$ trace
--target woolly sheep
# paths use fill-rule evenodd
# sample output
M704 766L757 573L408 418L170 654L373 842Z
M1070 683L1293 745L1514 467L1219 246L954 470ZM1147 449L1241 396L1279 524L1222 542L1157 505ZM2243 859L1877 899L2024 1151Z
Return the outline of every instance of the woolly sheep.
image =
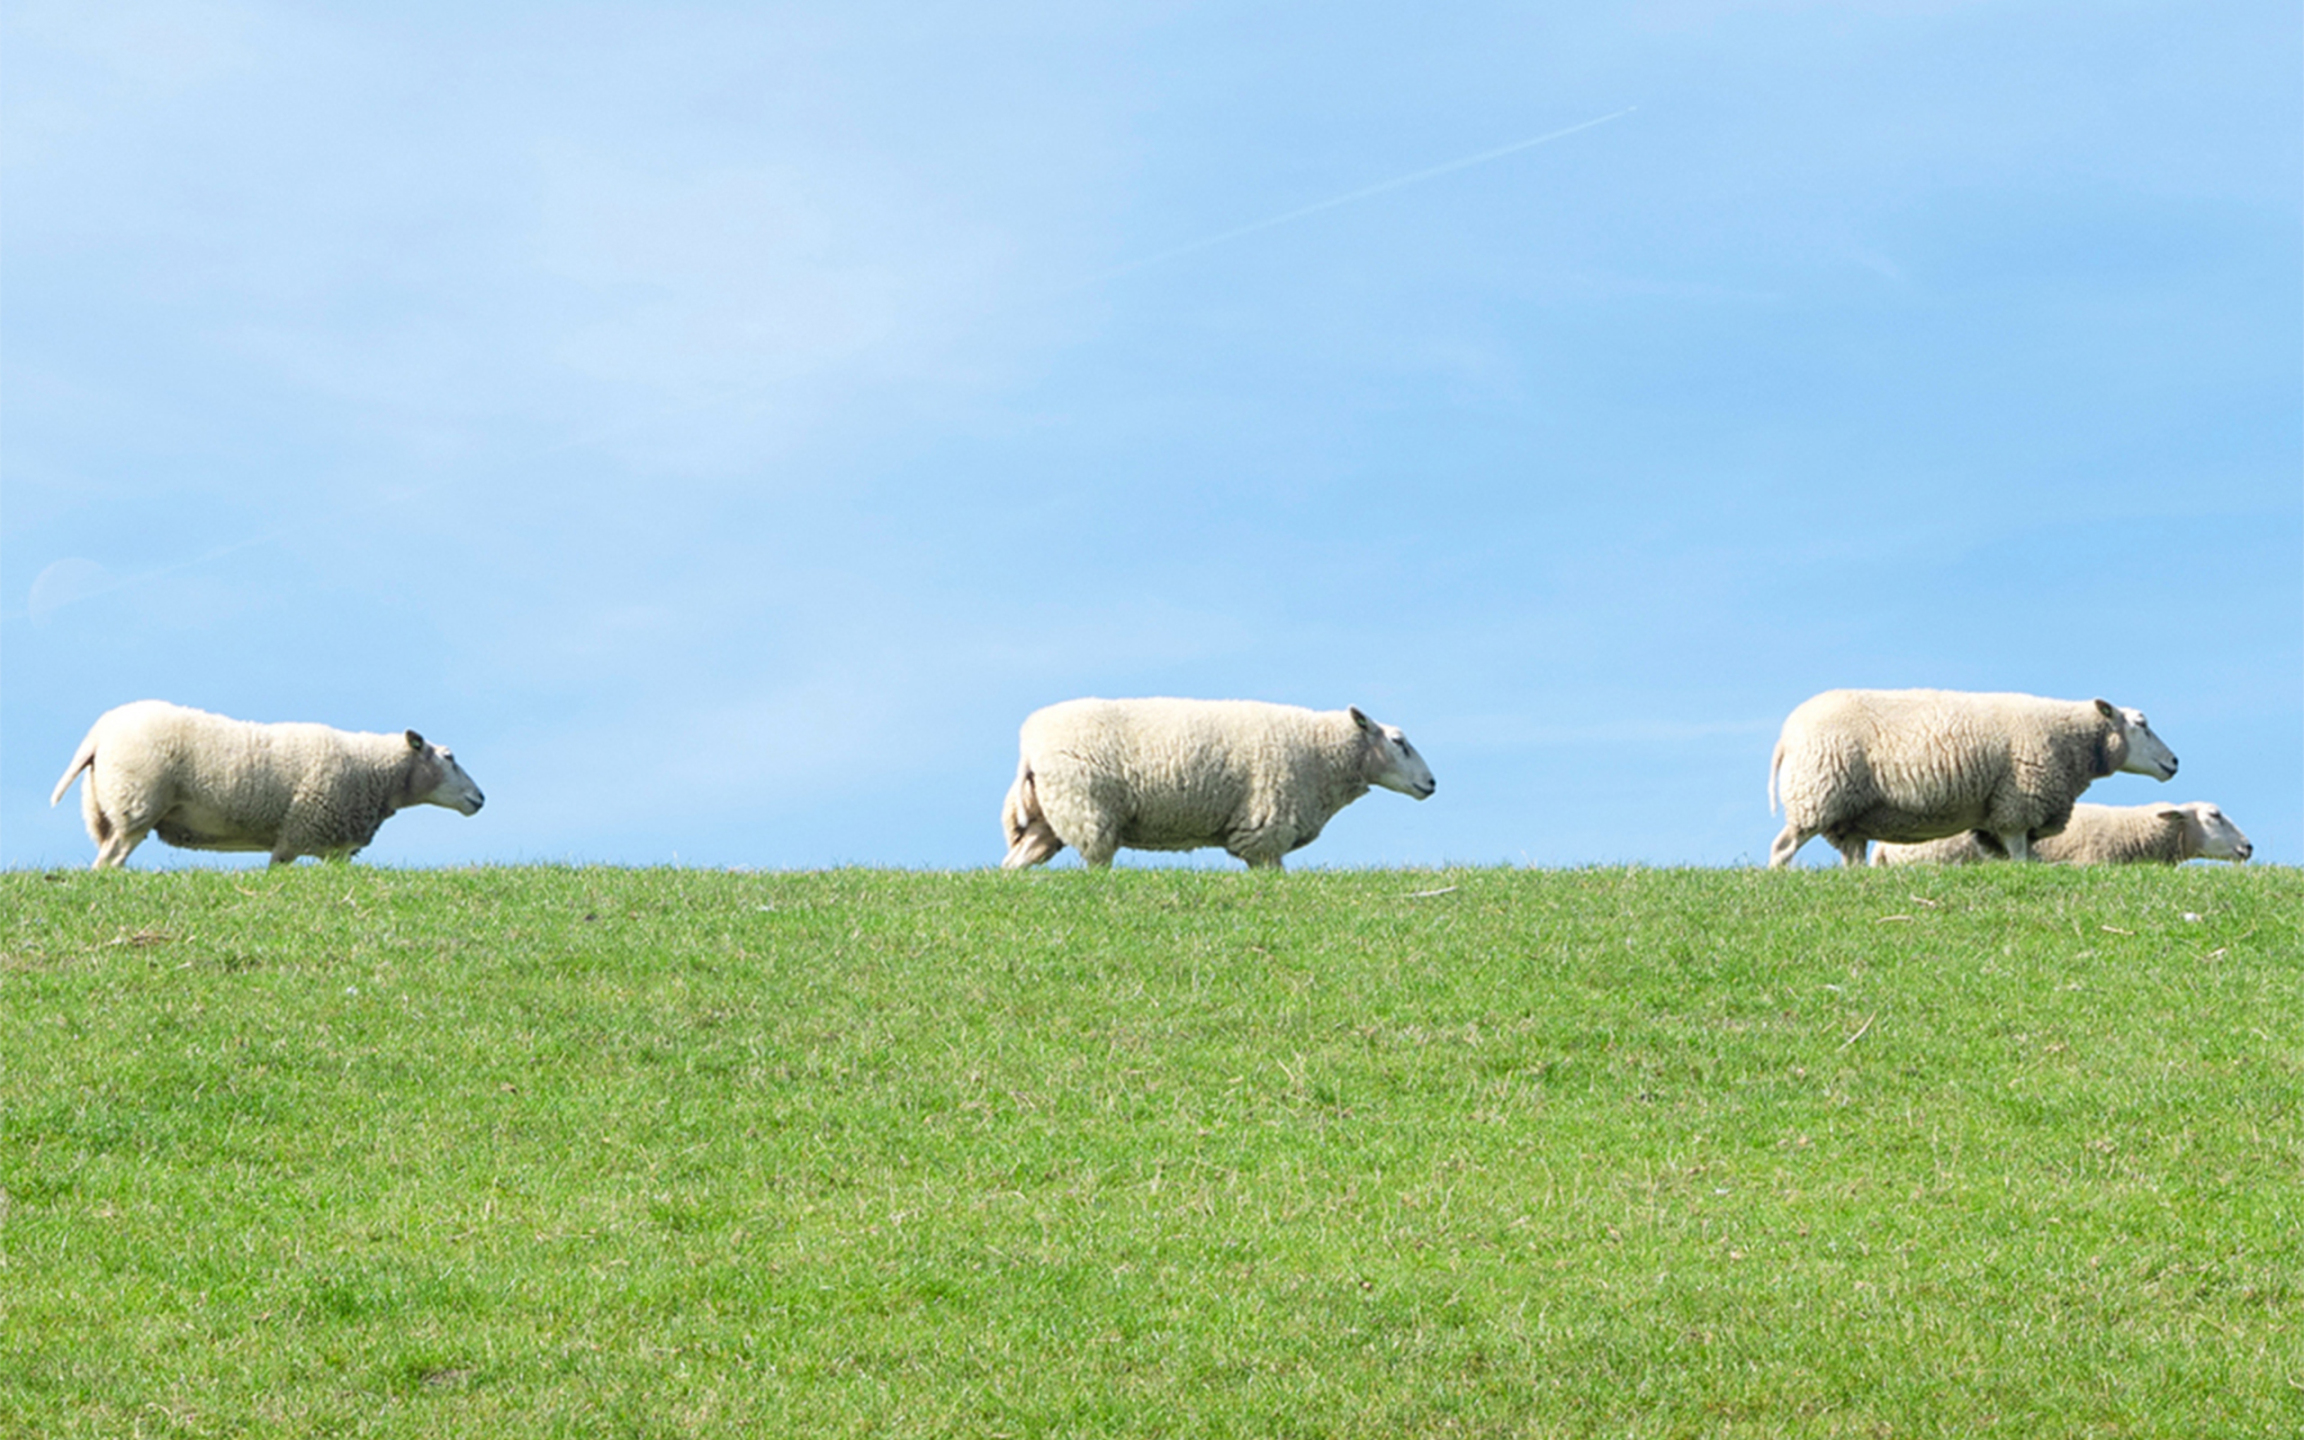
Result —
M1983 694L1930 690L1880 691L1834 690L1812 697L1788 715L1772 758L1768 786L1772 811L1781 795L1787 823L1770 848L1770 867L1785 867L1806 840L1822 834L1852 867L1864 864L1869 840L1913 843L1974 830L1990 832L2013 858L2029 859L2031 840L2061 831L2077 798L2093 780L2124 770L2166 780L2177 772L2177 759L2150 729L2144 714L2103 701L2064 701L2019 694Z
M1997 839L1981 831L1970 831L1923 842L1904 844L1883 842L1871 851L1869 863L1874 866L1920 865L1967 865L2007 859ZM2082 806L2075 805L2073 818L2067 824L2075 823ZM2034 858L2042 858L2041 845L2034 844Z
M1356 708L1325 712L1262 702L1155 698L1114 700L1085 697L1035 711L1021 726L1019 771L1003 806L1007 870L1038 865L1070 844L1090 867L1108 867L1117 849L1184 850L1219 845L1252 867L1282 868L1282 856L1313 841L1336 813L1376 784L1424 800L1436 789L1430 769L1397 727L1378 724Z
M223 851L269 851L274 864L288 864L303 854L343 860L368 845L384 820L407 806L433 803L471 816L484 804L484 795L446 749L429 744L413 729L398 735L349 732L309 723L259 724L151 700L122 705L98 717L51 796L56 805L83 770L89 772L81 799L87 830L99 846L94 868L119 867L150 832L174 847Z
M2141 863L2177 864L2195 858L2220 859L2243 863L2252 855L2252 844L2218 807L2208 802L2117 807L2076 803L2062 833L2039 838L2031 849L2036 859L2063 864ZM1996 839L1976 831L1915 845L1881 844L1872 856L1874 865L1976 863L2007 858Z

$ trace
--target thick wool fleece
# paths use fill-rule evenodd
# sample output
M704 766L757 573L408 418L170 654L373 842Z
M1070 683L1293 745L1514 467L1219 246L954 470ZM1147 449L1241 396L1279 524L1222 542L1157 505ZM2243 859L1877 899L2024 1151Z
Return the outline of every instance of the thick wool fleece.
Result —
M1283 855L1314 840L1329 820L1395 765L1382 730L1343 711L1324 712L1260 702L1153 698L1128 700L1080 699L1046 707L1028 717L1021 730L1019 772L1003 811L1012 867L1035 864L1069 844L1092 866L1108 865L1117 849L1182 850L1218 845L1252 865L1278 865Z
M2062 833L2039 838L2033 845L2034 857L2042 862L2066 864L2179 864L2206 854L2207 829L2195 811L2205 807L2202 801L2182 805L2154 804L2120 807L2076 803ZM1996 840L1973 832L1915 845L1881 844L1872 861L1878 865L1983 863L2008 858ZM2245 852L2235 857L2220 851L2219 858L2244 858Z
M82 769L90 771L81 802L89 833L99 846L98 865L119 864L148 832L179 848L268 851L278 863L304 855L345 857L366 846L389 815L432 794L446 774L436 748L412 743L413 736L349 732L309 723L259 724L151 700L118 707L97 719L55 792L57 801Z
M1839 691L1821 693L1795 709L1784 724L1771 767L1771 797L1781 796L1787 822L1771 857L1780 864L1809 836L1821 834L1854 863L1861 863L1866 839L1912 843L1979 829L1997 834L2044 835L2061 830L2079 793L2126 762L2128 741L2121 724L2091 701L2063 701L2018 694L1979 694L1931 690Z
M2068 864L2139 863L2177 864L2200 856L2203 835L2198 822L2187 815L2182 807L2165 805L2118 807L2077 804L2063 833L2042 839L2035 849L2039 859Z
M1997 843L1972 831L1915 844L1882 843L1873 849L1869 863L1876 866L1905 865L1967 865L2007 859L2006 853ZM2035 846L2035 857L2041 854Z

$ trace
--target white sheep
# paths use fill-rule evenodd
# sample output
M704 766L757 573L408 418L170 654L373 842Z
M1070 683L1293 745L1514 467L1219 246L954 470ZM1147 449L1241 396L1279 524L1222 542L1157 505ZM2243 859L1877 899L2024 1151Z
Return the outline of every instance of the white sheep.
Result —
M2064 701L2019 694L1984 694L1929 690L1880 691L1834 690L1806 700L1787 717L1772 758L1768 790L1773 811L1780 793L1787 823L1770 848L1770 867L1785 867L1806 840L1822 834L1852 867L1864 864L1869 840L1913 843L1978 829L1992 834L2012 858L2029 859L2031 841L2061 831L2077 798L2093 780L2124 770L2166 780L2177 772L2177 759L2151 730L2142 712L2103 701Z
M120 706L98 717L51 796L56 805L84 769L83 813L90 836L98 843L95 868L119 867L150 832L176 847L226 851L269 851L274 864L290 863L302 854L342 860L362 849L392 813L415 804L435 804L470 815L481 809L485 797L447 749L430 745L413 729L397 735L349 732L309 723L259 724L148 699Z
M2067 864L2146 863L2176 864L2199 857L2245 863L2252 854L2252 843L2218 807L2208 802L2117 807L2076 803L2061 834L2040 837L2031 847L2036 860ZM1915 845L1881 844L1871 857L1874 865L1979 863L2007 858L1996 839L1977 831Z
M1054 704L1030 714L1021 728L1019 770L1002 808L1007 870L1040 864L1070 844L1090 867L1108 867L1119 847L1176 851L1217 845L1254 867L1282 868L1282 856L1312 841L1336 813L1377 784L1424 800L1436 789L1429 767L1396 727L1378 724L1356 708L1325 712L1262 702L1156 698L1117 700L1085 698Z
M1922 865L1967 865L2007 859L1997 840L1981 831L1968 831L1923 842L1903 844L1884 841L1872 849L1869 863L1874 866ZM2033 846L2034 858L2041 858L2041 845ZM2075 820L2081 807L2075 804Z

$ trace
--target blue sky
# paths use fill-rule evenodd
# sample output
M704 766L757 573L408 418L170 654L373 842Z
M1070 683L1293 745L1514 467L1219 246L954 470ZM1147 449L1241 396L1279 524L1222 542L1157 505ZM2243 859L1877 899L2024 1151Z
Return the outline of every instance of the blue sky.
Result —
M994 865L1018 722L1035 706L1080 694L1242 696L1365 710L1408 730L1441 782L1426 804L1379 790L1346 811L1297 863L1751 863L1767 853L1767 752L1793 704L1835 685L2010 689L2144 707L2184 762L2174 783L2114 776L2091 800L2215 799L2276 863L2304 861L2304 472L2299 17L2294 4L1659 1L1602 7L962 4L326 5L24 1L0 22L0 865L86 864L93 846L48 790L98 712L149 695L250 718L422 732L455 748L490 799L475 819L423 808L389 822L365 858L387 865L560 860L777 867ZM1242 228L1607 115L1573 134L1236 235ZM237 864L148 844L134 864Z

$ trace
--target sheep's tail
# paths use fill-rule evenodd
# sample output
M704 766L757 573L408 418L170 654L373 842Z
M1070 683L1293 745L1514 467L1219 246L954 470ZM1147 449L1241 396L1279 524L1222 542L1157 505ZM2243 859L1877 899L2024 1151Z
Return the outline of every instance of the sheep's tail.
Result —
M59 803L74 782L84 770L88 770L94 763L97 737L96 730L92 728L80 744L69 766L55 787L51 799L51 807Z
M1780 738L1773 750L1767 788L1770 814L1776 813L1779 807L1778 796L1778 774L1785 755L1785 746Z

